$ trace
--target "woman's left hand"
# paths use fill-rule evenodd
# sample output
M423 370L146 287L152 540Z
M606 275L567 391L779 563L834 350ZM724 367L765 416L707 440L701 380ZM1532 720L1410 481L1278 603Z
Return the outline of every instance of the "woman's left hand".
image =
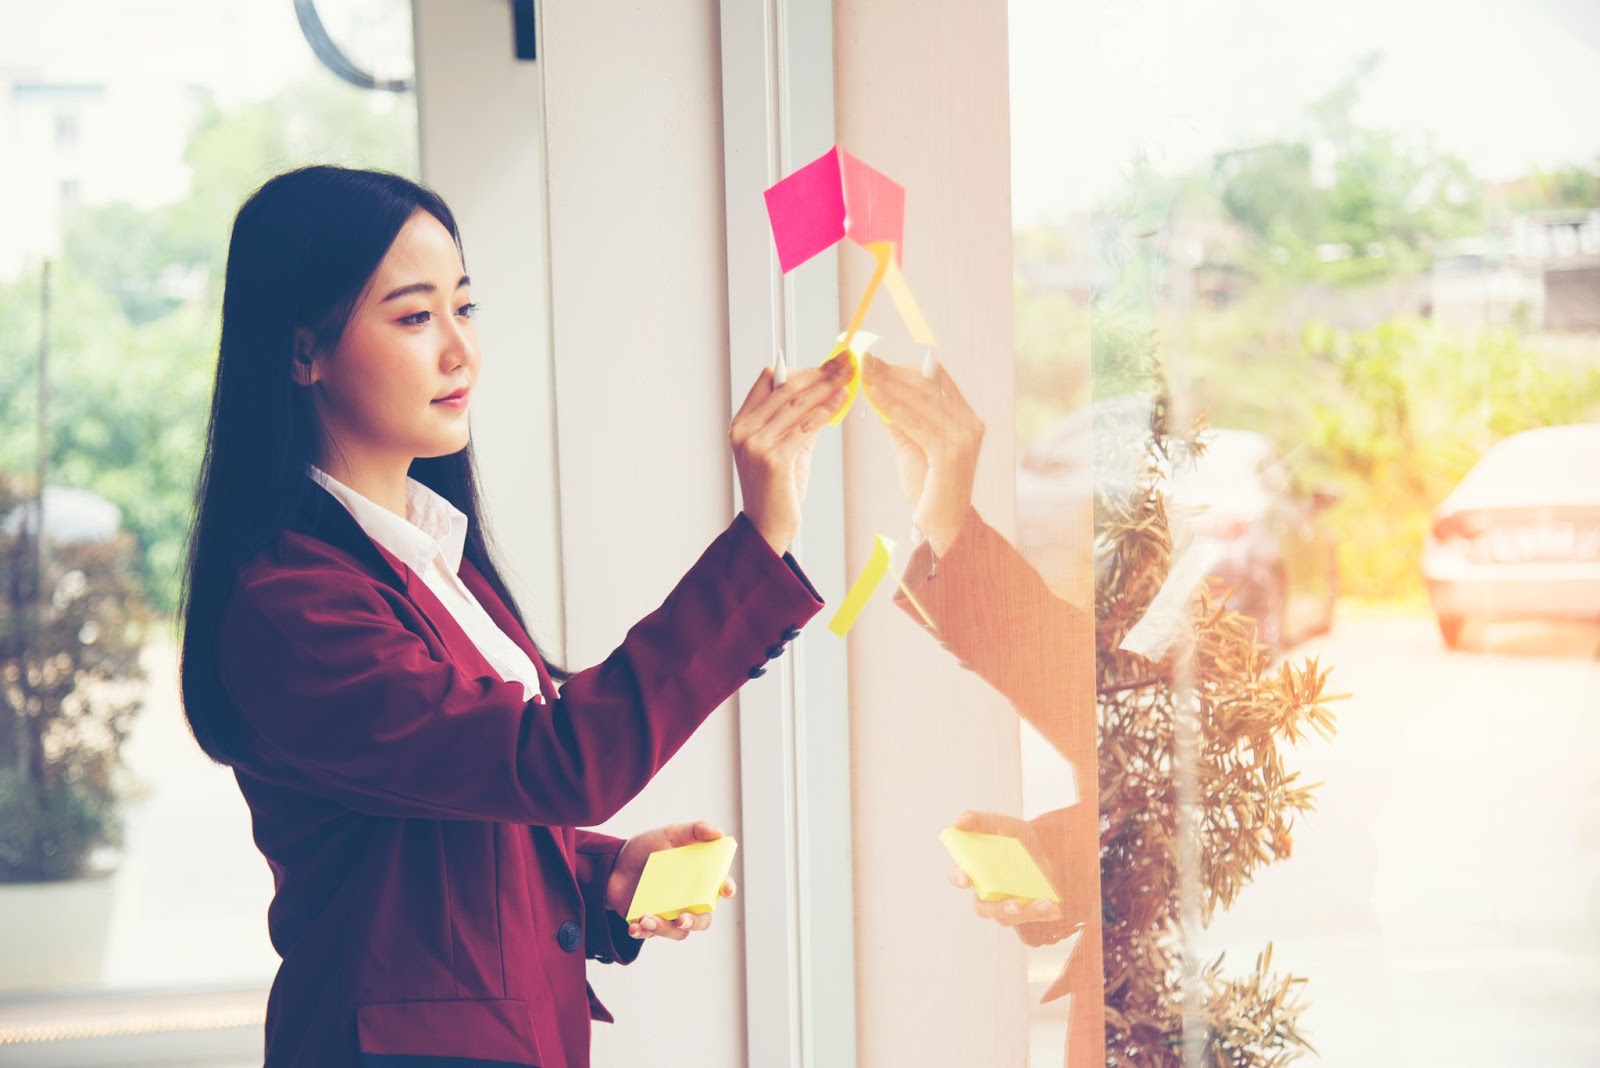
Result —
M605 891L606 906L620 916L626 916L649 856L656 851L723 838L723 832L706 821L679 824L648 831L627 840L619 854ZM703 931L711 925L713 915L684 912L672 922L647 914L629 925L629 936L642 940L659 936L680 942L694 931ZM731 898L737 893L733 879L727 879L719 890L721 898Z
M973 489L985 427L942 365L935 365L933 378L925 378L916 367L896 365L869 355L863 364L863 385L868 397L886 419L905 497L919 527L926 533L936 554L943 556L954 541L972 507Z

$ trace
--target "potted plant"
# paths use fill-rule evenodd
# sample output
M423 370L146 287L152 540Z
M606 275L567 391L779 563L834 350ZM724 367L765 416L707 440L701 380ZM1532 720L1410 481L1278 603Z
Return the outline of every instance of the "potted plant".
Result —
M101 521L84 525L52 521L52 506L93 497L77 491L55 491L23 500L14 484L0 475L0 946L0 991L88 985L99 979L110 915L110 875L121 843L120 805L132 785L120 751L141 701L143 674L139 659L146 613L135 568L137 549L132 536L117 529L115 508L97 499Z

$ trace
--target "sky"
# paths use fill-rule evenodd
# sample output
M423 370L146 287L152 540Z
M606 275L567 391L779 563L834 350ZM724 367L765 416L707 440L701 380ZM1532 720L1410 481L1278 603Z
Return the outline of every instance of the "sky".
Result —
M1600 2L1586 0L1010 0L1013 216L1019 226L1063 218L1088 208L1115 185L1117 169L1142 149L1156 165L1178 169L1202 163L1216 152L1292 135L1302 127L1306 106L1348 78L1363 56L1377 52L1384 58L1356 115L1366 125L1434 136L1442 149L1459 154L1483 178L1503 179L1571 162L1595 164L1600 154L1600 58Z
M1441 147L1462 154L1478 174L1493 179L1600 157L1600 108L1582 106L1600 99L1600 0L1010 0L1013 200L1018 225L1063 218L1090 206L1114 185L1118 168L1142 148L1157 165L1192 166L1220 150L1294 134L1308 104L1342 81L1371 52L1385 56L1360 116L1372 125L1435 134ZM45 62L55 77L162 79L210 86L224 103L264 96L314 69L288 0L0 0L0 69L25 70ZM319 7L335 38L370 65L384 54L409 63L407 0L320 0Z

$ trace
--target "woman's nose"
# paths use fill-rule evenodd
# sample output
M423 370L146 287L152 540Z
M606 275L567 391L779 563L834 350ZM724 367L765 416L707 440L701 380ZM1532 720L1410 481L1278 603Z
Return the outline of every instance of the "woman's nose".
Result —
M476 352L474 336L469 325L452 317L451 323L445 338L445 344L441 353L441 362L447 371L458 367L469 364L474 360Z

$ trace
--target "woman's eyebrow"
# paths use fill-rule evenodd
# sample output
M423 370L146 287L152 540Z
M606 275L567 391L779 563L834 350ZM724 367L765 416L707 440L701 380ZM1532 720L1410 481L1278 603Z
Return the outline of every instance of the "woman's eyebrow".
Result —
M431 283L414 283L396 289L385 296L379 303L384 303L414 293L434 293L438 288ZM457 283L456 289L471 285L470 276L463 275Z

